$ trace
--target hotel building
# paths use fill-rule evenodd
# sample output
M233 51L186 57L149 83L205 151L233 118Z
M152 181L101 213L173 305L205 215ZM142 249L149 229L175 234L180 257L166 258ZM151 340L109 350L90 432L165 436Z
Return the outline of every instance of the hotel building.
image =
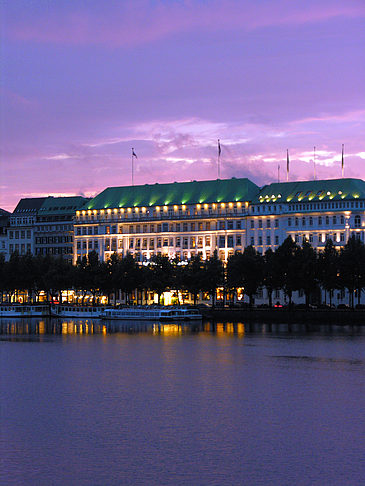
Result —
M163 254L184 259L200 253L204 259L209 257L216 249L220 258L224 261L237 250L241 251L250 244L263 254L268 248L275 250L289 235L300 245L305 237L317 249L323 249L327 239L331 238L338 248L344 245L353 233L365 243L365 181L358 179L321 180L270 184L261 189L247 178L234 178L225 180L197 181L179 183L116 187L108 188L87 203L82 210L77 210L75 221L74 261L94 250L98 253L101 262L107 260L114 251L124 256L128 252L138 256L141 261L149 260L153 254Z

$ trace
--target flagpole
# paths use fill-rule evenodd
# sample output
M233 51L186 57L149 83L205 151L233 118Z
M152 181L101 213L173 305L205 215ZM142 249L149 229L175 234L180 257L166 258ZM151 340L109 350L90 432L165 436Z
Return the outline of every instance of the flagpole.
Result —
M342 178L344 178L344 144L342 144Z
M289 182L289 153L287 148L287 182Z
M314 170L314 180L316 180L316 170L315 159L316 147L314 146L313 162Z
M220 160L221 152L220 139L218 139L218 152L217 165L217 169L218 179L220 179Z
M132 186L134 186L134 154L133 156L134 152L134 148L132 148L131 162L132 170Z
M278 164L278 183L280 183L280 164Z

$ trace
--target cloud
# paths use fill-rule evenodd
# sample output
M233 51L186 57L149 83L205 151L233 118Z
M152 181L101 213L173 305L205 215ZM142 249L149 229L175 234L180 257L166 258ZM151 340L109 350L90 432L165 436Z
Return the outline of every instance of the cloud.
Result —
M248 31L272 26L295 25L324 21L335 18L358 17L365 16L365 4L360 1L348 0L344 2L329 0L318 1L310 0L304 3L281 0L274 2L260 2L249 0L211 0L206 2L194 1L172 2L139 0L116 2L110 0L97 6L90 6L86 9L80 2L73 2L67 10L58 7L57 2L51 7L32 14L31 9L9 14L5 27L7 37L17 40L70 45L102 45L110 47L125 47L152 42L182 33L207 31L211 32L241 30Z

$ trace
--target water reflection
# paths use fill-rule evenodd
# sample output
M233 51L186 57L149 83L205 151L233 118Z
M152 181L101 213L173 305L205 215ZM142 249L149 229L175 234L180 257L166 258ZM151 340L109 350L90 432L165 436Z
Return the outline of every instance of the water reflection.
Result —
M140 333L164 336L194 334L212 334L217 337L230 335L242 338L247 334L276 335L290 336L315 334L324 335L365 335L365 330L364 326L344 326L324 324L277 324L230 322L217 322L207 321L200 323L177 322L169 323L138 321L124 321L92 319L52 318L1 318L0 323L0 335L7 336L30 336L59 335L63 336L74 335L112 334L117 333L139 334Z

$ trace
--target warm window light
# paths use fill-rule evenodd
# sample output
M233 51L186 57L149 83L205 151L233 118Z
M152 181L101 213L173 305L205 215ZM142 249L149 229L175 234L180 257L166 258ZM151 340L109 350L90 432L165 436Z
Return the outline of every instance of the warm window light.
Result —
M168 206L164 206L163 208L165 212L168 210Z
M91 210L88 210L88 215L91 215Z
M137 206L135 209L136 214L137 213L139 212L139 208Z
M130 213L131 212L131 208L128 208L128 212Z
M204 209L208 209L208 204L204 204Z
M104 210L102 210L104 209L100 210L100 214L103 215L104 214Z
M107 212L109 214L111 214L111 209L108 209Z
M145 213L146 212L146 208L144 207L142 207L142 212Z
M95 215L97 215L97 210L94 210L93 213Z
M230 209L231 208L233 208L233 204L231 201L229 204Z
M178 210L178 206L176 205L174 205L174 211L177 211Z
M199 204L197 204L197 209L200 210L201 209L201 205Z
M216 210L216 204L214 202L212 206L214 210L215 208Z
M241 202L238 202L237 205L238 208L241 208L242 205Z
M114 209L114 214L117 214L118 210L116 209Z
M76 214L79 215L80 213L80 211L76 211Z
M184 210L186 210L186 205L183 205L182 208Z
M221 207L224 208L225 208L225 203L221 203Z
M83 210L82 213L84 216L86 214L85 210Z
M158 206L156 206L156 211L159 212L160 211L160 207Z
M124 208L121 208L120 212L121 210L121 213L124 213Z

